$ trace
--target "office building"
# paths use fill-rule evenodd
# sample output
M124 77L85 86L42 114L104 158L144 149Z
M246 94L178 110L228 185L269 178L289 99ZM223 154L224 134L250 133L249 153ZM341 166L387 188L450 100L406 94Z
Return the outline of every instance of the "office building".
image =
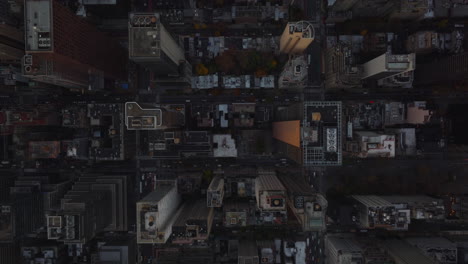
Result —
M383 247L393 259L396 264L410 264L417 263L434 264L439 263L432 258L431 258L423 254L420 249L412 245L405 241L399 240L388 240L380 242Z
M207 240L210 234L213 220L214 209L206 206L204 200L199 200L197 201L189 201L184 204L180 209L178 213L177 219L174 223L172 227L172 243L177 244L191 244L196 241L200 241Z
M468 70L465 66L468 59L468 52L462 52L464 53L455 54L443 57L430 63L418 64L415 73L415 85L423 87L429 86L444 85L451 80L453 82L458 81L462 82L467 80L468 76Z
M405 207L400 207L378 196L372 195L354 195L352 196L357 202L359 224L362 228L371 229L379 228L389 230L407 230L410 222L410 210Z
M278 110L277 121L273 123L273 137L279 141L281 150L291 159L302 165L307 166L317 165L324 166L332 166L341 165L342 160L341 139L341 117L342 113L341 106L341 102L335 101L327 101L323 102L315 101L307 101L302 104L298 103Z
M215 176L211 182L208 188L207 193L207 207L222 207L224 195L224 179L219 176Z
M363 64L363 69L362 80L375 80L379 86L391 87L396 86L404 88L412 88L413 76L416 66L416 55L413 53L409 54L397 55L389 53L386 53Z
M61 200L60 209L53 214L49 214L47 218L47 229L48 239L61 241L67 244L75 245L77 250L94 238L99 233L105 231L126 231L128 227L127 216L127 176L123 175L82 174L69 191L64 196Z
M9 235L5 238L10 241L23 238L28 235L36 233L45 223L43 196L39 187L33 183L15 182L15 186L10 188L10 195L11 199L10 203L5 203L2 207L2 214L4 218L6 217L11 219L10 225L6 223L5 227L9 230L5 235Z
M405 239L409 244L416 247L421 250L423 254L437 261L437 263L444 264L457 264L457 245L445 238L439 237L411 237Z
M155 107L147 108L143 108L136 102L126 102L125 105L125 124L128 130L149 130L173 128L179 128L185 124L185 106L181 105L170 105Z
M129 19L129 55L130 59L148 68L152 69L157 76L177 76L181 75L185 60L184 52L179 46L177 42L166 29L160 20L160 15L157 13L131 13Z
M124 129L125 123L123 119L123 104L105 104L98 103L94 104L88 104L88 116L90 124L91 136L91 141L89 157L96 160L124 160L131 157L135 154L134 148L132 149L133 144L126 144L124 143L130 140L134 140L132 132Z
M281 36L280 41L280 53L286 53L291 55L304 53L307 47L314 41L315 35L315 31L313 26L310 22L304 21L297 22L289 22L286 27Z
M285 224L287 220L287 193L285 188L279 180L274 170L260 168L258 171L258 176L255 180L255 188L257 207L260 211L263 220L263 224Z
M6 202L10 201L10 189L14 184L16 174L15 170L11 169L0 169L0 202Z
M259 169L258 174L255 183L256 195L256 199L258 207L261 211L282 211L286 210L287 206L286 201L287 195L286 190L282 183L279 180L274 170Z
M180 197L177 191L177 187L169 185L168 186L162 185L149 194L137 203L137 244L164 244L170 236L172 232L172 226L176 219L173 215L176 213L180 203Z
M289 211L293 213L301 224L303 231L322 231L326 229L326 215L328 204L327 200L320 194L315 192L308 184L303 175L290 173L290 174L283 173L278 175L278 177L286 189L288 198L287 201L289 207Z
M127 78L126 73L127 59L124 49L115 41L82 18L77 16L63 4L56 0L26 0L25 5L25 37L26 55L23 60L23 72L25 76L36 81L71 88L95 90L103 89L105 80L123 80Z
M359 244L351 237L340 235L334 234L330 234L325 237L325 253L326 259L325 263L330 264L356 264L365 263L364 261L363 250Z
M0 1L0 36L2 37L2 41L0 41L0 64L8 64L17 66L21 66L21 61L24 55L24 32L18 27L15 16L12 13L8 1ZM18 68L15 68L15 73ZM19 69L18 75L21 71Z
M21 258L20 257L20 246L18 242L0 242L0 263L5 264L16 264L20 263Z

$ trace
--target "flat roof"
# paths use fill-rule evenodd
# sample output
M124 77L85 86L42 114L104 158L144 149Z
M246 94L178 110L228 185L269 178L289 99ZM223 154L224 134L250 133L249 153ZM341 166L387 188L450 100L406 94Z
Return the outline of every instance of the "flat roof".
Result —
M303 160L303 164L307 166L311 165L334 166L341 165L342 161L341 133L342 127L342 122L341 118L342 114L342 105L340 101L307 101L303 103L304 115L301 139L302 140Z
M213 144L217 144L217 147L213 146L213 153L214 157L237 157L237 150L236 146L235 141L230 134L216 134L218 135L213 135Z
M384 248L386 248L390 256L391 256L395 259L397 263L402 264L424 263L427 264L434 264L438 263L423 254L419 248L415 247L404 241L398 240L388 240L383 243Z
M162 125L162 110L158 108L149 108L145 109L140 106L137 102L125 102L125 124L128 130L149 130L156 129Z

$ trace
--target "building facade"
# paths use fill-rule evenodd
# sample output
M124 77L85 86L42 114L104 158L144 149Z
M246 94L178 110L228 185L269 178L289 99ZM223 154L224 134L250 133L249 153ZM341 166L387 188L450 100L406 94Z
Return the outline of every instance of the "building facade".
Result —
M25 37L26 55L23 60L23 75L36 81L71 88L98 90L103 89L105 79L116 80L123 80L127 78L127 60L124 49L115 41L81 18L77 16L60 2L55 0L26 0L25 5ZM89 39L93 39L92 43Z

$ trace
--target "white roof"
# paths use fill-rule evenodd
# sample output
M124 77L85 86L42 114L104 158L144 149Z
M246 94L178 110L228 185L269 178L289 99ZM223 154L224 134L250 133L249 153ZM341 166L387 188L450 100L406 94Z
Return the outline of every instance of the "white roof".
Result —
M213 157L237 157L237 151L235 143L235 141L230 134L216 134L218 135L213 135L213 143L217 143L217 147L212 151L214 151L213 155L215 156Z

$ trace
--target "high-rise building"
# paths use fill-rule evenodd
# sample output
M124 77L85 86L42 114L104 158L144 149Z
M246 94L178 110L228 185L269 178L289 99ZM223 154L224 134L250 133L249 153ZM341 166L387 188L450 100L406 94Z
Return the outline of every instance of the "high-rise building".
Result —
M207 206L210 207L222 207L224 195L224 180L221 176L218 176L214 177L209 186L207 192Z
M128 59L123 48L110 37L100 31L94 26L86 22L84 18L77 16L59 1L55 0L25 0L25 37L26 55L23 61L23 71L24 75L36 81L73 88L97 90L103 88L105 79L112 80L123 80L127 78L126 67Z
M410 210L405 207L400 207L386 200L379 196L371 195L354 195L352 196L357 202L357 207L359 214L359 225L363 228L373 229L377 228L391 230L407 230L410 222Z
M4 64L2 63L19 66L21 64L21 60L24 54L24 34L21 28L22 23L20 18L22 15L21 8L21 4L15 1L2 0L0 3L0 34L1 38L0 43L0 63Z
M439 237L412 237L405 239L410 245L415 246L421 250L423 254L437 261L437 263L444 264L453 264L460 263L457 260L457 244L452 242L445 238Z
M434 264L438 263L436 260L423 254L420 249L415 246L413 246L408 243L404 241L398 240L387 240L382 242L383 247L393 259L395 264L408 264L417 263Z
M79 178L68 192L64 196L61 200L61 204L60 209L53 214L48 215L47 220L47 227L48 239L61 241L65 243L74 245L78 248L92 239L99 233L105 231L127 231L127 176L119 175L83 174Z
M258 169L258 176L255 181L255 189L257 206L261 213L263 217L264 223L282 224L286 223L287 219L287 193L285 188L279 180L274 170L266 169Z
M409 54L397 55L389 53L386 53L363 64L363 71L362 78L363 80L368 79L376 80L379 86L400 86L404 88L411 88L412 86L414 70L416 69L416 57L414 53Z
M280 142L280 149L286 156L300 164L306 166L317 165L332 166L341 165L342 160L341 139L341 102L335 101L327 101L323 102L315 101L309 101L292 105L278 109L277 121L273 123L273 137Z
M314 41L315 35L315 31L313 26L310 22L304 21L297 22L289 22L286 27L281 36L280 41L280 52L290 54L299 54L303 53L308 46Z
M204 200L199 200L197 201L190 201L185 203L181 208L178 213L177 219L174 223L172 229L172 243L179 244L191 244L195 241L207 240L210 234L212 226L213 219L214 209L206 206Z
M363 249L360 246L352 237L347 237L336 235L327 235L325 239L325 248L326 264L357 264L364 263Z
M37 230L43 226L45 221L43 197L39 187L33 184L27 183L20 183L16 182L14 187L11 187L10 191L11 195L11 212L14 230L14 238L20 238L29 234L33 234L37 232Z
M137 215L137 243L142 244L152 244L156 243L160 244L164 244L170 236L172 232L172 226L176 219L173 215L176 213L180 203L180 197L177 191L177 187L169 185L168 186L162 185L157 187L157 189L149 194L137 203L136 211Z
M178 43L171 35L160 21L160 17L158 13L131 13L129 19L129 55L130 59L148 68L152 69L155 74L159 76L163 76L168 75L177 76L181 75L185 61L184 51L179 47Z
M468 60L468 52L461 53L447 56L430 63L418 64L417 69L415 72L415 86L439 85L441 84L445 85L449 81L466 81L468 78L468 70L465 66Z
M293 213L301 224L304 231L322 231L326 229L326 211L328 206L328 202L321 194L314 192L314 191L305 180L304 176L298 173L282 174L277 175L287 191L289 211Z
M5 264L16 264L20 263L20 246L18 242L0 242L0 263Z

